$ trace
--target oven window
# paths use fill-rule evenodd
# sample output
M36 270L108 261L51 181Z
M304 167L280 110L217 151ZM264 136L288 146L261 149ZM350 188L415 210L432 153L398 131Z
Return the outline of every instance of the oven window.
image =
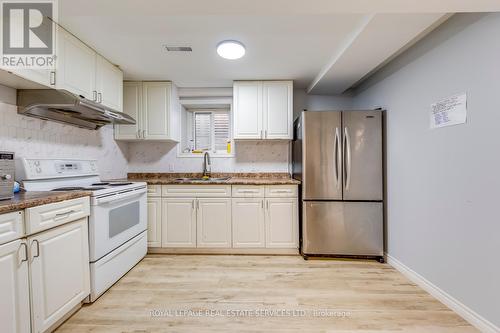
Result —
M109 214L109 239L136 225L140 223L140 204L139 200L134 202L111 210Z

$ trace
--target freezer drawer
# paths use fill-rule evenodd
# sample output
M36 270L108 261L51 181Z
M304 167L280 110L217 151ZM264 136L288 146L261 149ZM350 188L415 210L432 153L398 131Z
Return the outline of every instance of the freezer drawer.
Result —
M316 254L331 255L383 256L383 202L345 202L311 201L303 201L303 215L302 228L303 232L302 253L312 255Z

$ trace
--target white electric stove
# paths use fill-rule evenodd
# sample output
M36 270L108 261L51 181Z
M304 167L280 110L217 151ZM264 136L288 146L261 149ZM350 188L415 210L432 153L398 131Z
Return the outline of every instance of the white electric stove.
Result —
M39 159L21 159L16 161L16 178L20 181L22 188L27 191L91 191L91 214L89 220L89 242L91 282L91 290L90 301L93 302L144 257L147 251L147 184L143 182L113 181L101 181L98 172L97 161L93 160Z

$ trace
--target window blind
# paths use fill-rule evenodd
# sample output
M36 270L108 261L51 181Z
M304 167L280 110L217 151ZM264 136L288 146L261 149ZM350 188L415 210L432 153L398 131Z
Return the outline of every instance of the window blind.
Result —
M230 138L230 121L229 112L213 112L214 134L214 147L215 151L227 151L227 143Z
M195 139L195 150L211 150L211 113L195 113L194 129Z

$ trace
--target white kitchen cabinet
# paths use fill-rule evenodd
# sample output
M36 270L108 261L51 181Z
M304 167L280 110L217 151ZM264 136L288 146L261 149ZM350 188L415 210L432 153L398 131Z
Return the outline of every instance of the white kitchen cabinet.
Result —
M234 139L263 139L263 117L262 88L262 83L258 81L249 81L247 82L240 81L234 82L233 91L233 127Z
M60 27L57 30L56 53L56 79L55 81L57 89L62 89L67 90L75 94L80 95L90 100L97 101L96 80L96 52L90 48L78 39Z
M140 131L142 127L142 112L141 114L142 106L142 82L123 82L123 112L130 116L136 120L136 124L130 125L114 125L114 136L116 140L135 140L139 139Z
M162 199L162 227L161 225L162 234L161 243L162 247L196 247L196 199L192 198L175 199L171 198Z
M28 248L25 240L16 240L0 246L0 332L26 333L30 332L30 309L29 288L28 257Z
M18 76L33 82L52 88L55 82L54 72L49 69L9 69L7 70Z
M123 72L118 68L101 56L97 55L96 66L96 84L97 98L98 102L117 111L122 111L123 97Z
M266 232L266 248L298 248L298 215L297 198L266 198L266 212L265 216Z
M264 126L264 133L265 139L287 139L292 140L293 138L292 132L293 128L293 85L291 81L263 81L263 104Z
M100 103L117 111L122 111L123 97L123 72L77 38L62 28L58 27L57 32L56 55L55 86L59 89L63 89L86 98L95 102Z
M202 199L197 199L197 247L220 248L229 248L232 246L231 223L231 199L225 198L204 198Z
M232 198L232 242L234 248L265 248L265 231L264 198Z
M138 122L135 126L125 125L115 125L115 139L131 141L140 140L163 141L173 141L178 142L180 139L180 106L177 94L177 88L170 82L126 82L124 85L124 112L132 116Z
M69 312L90 294L89 252L88 245L88 234L87 217L80 220L28 237L29 251L29 257L31 269L31 296L32 300L31 315L34 332L41 332L48 329Z
M161 229L162 225L161 220L161 209L162 203L161 198L157 197L148 197L147 202L148 226L148 232L147 236L148 242L148 247L161 247Z
M290 140L294 137L292 136L293 118L293 81L235 81L233 87L233 125L234 139L273 139Z

